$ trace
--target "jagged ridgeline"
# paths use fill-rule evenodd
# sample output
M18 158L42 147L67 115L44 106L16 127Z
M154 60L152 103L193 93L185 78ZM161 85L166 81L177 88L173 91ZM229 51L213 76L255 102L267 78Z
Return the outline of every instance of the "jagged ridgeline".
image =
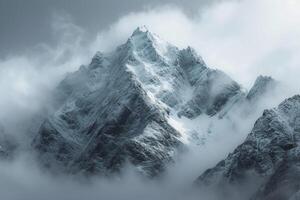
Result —
M274 200L299 199L299 194L300 186L299 182L300 178L300 151L299 147L300 137L300 96L297 95L284 101L276 108L264 111L263 115L257 120L251 132L243 143L236 148L227 158L219 163L213 168L208 170L197 179L197 184L204 186L216 186L223 190L224 193L228 193L225 188L232 186L236 188L241 187L248 190L252 190L252 200Z
M34 148L38 153L38 157L42 164L52 169L70 173L107 174L118 172L127 163L133 164L140 173L153 177L164 171L166 164L174 161L174 156L190 146L188 145L196 141L192 134L200 134L192 125L194 120L203 115L222 118L239 105L246 103L255 108L255 102L271 87L275 87L271 78L267 77L259 77L250 93L245 92L241 86L222 71L209 68L202 59L191 47L180 49L149 32L144 26L136 29L128 40L114 51L109 53L97 53L88 66L83 66L77 71L66 76L56 89L54 98L55 111L43 123L32 144ZM192 123L183 123L187 121Z

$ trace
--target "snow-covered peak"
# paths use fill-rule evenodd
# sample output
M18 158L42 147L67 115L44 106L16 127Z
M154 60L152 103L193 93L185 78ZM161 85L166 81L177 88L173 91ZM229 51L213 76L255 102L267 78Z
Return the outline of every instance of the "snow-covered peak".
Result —
M129 40L130 41L134 43L138 43L139 41L139 43L148 41L149 42L153 42L157 39L157 35L156 37L156 38L155 38L154 34L149 31L145 26L141 26L143 27L139 27L136 29L134 31L130 37Z
M253 86L250 90L246 98L250 100L258 98L261 94L262 95L267 92L271 89L276 87L277 83L272 77L268 76L264 76L260 75L261 76L258 76Z
M199 123L204 115L216 116L228 112L239 99L246 97L237 83L221 71L208 68L200 56L191 47L181 50L152 33L145 27L138 27L126 42L118 47L115 51L108 53L97 52L89 66L83 67L76 72L69 74L59 85L56 92L57 108L43 123L33 143L34 148L38 151L41 157L41 161L47 165L66 167L72 166L70 170L75 172L82 170L93 173L106 173L117 171L126 159L142 171L154 175L162 171L165 163L171 161L178 148L192 142L198 143L203 138L207 136L206 131L199 128L203 125Z
M179 50L177 48L161 38L157 35L153 33L152 33L145 27L138 27L133 33L125 45L131 54L135 57L137 56L150 61L154 62L159 61L159 62L172 63L176 60L176 54L177 56Z
M256 80L255 83L258 84L266 84L272 81L274 81L274 79L272 77L268 76L259 75Z
M145 25L142 26L140 26L135 29L132 35L132 36L142 34L144 34L150 31L148 29Z

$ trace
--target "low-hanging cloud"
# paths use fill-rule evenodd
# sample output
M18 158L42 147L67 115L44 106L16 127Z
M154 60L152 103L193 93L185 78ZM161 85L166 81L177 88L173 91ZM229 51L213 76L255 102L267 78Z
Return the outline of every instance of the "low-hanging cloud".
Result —
M42 110L46 106L52 91L60 80L62 79L67 72L71 72L77 69L81 64L85 64L91 56L84 44L84 30L72 23L71 19L66 15L53 15L53 21L52 26L53 34L57 35L58 45L52 46L45 44L39 44L34 48L27 51L22 54L15 55L11 55L0 61L0 92L1 96L0 101L0 125L4 127L6 133L12 134L21 135L25 128L23 122L29 119Z
M299 91L298 75L300 71L300 62L298 54L300 49L300 43L298 39L300 35L300 3L296 0L244 0L242 1L222 1L204 9L199 9L198 15L188 16L178 7L168 6L131 13L121 18L107 29L100 32L95 39L86 39L85 30L73 23L71 17L67 15L54 15L53 22L53 34L57 35L58 45L53 47L43 43L21 55L13 55L0 61L0 123L8 133L16 135L23 135L24 122L45 107L53 89L66 73L74 71L82 64L87 64L95 51L110 51L126 40L137 26L146 25L150 30L171 43L183 48L189 45L195 48L209 66L223 70L248 89L259 74L270 75L288 85L291 90L278 99L281 99ZM199 199L199 195L204 199L215 198L209 194L200 193L190 189L193 180L206 169L213 166L230 152L244 139L263 108L278 104L278 100L273 102L265 102L254 115L243 121L233 118L234 124L226 120L209 119L205 118L198 122L204 125L203 131L212 123L216 124L212 130L213 134L202 147L196 146L186 155L179 158L177 163L169 167L168 174L160 181L145 181L129 170L124 172L124 177L120 180L111 180L96 178L87 182L67 177L63 178L54 177L40 170L36 165L34 159L27 155L21 156L14 161L0 163L0 191L7 200L24 199L157 199Z
M96 50L109 51L126 40L137 26L145 25L153 32L172 43L182 48L189 45L195 48L198 52L211 67L222 69L240 83L249 88L259 74L269 75L292 86L298 84L299 61L300 43L298 39L300 35L300 18L299 14L300 2L293 0L282 1L278 0L245 0L243 1L222 1L204 9L199 9L199 15L187 16L179 7L169 6L138 12L131 13L121 18L107 29L100 32L95 39L88 39L83 29L72 22L71 17L66 14L62 15L53 15L52 29L58 41L58 45L53 47L43 44L20 55L14 55L0 61L0 93L3 94L0 100L0 107L3 111L2 116L12 112L15 108L35 110L39 107L48 93L62 77L65 72L75 70L82 64L86 64ZM299 92L299 88L293 87L293 93Z
M210 66L224 70L245 86L249 87L258 74L270 75L277 79L286 81L286 77L290 77L297 74L300 62L298 56L300 48L300 43L298 39L300 35L300 15L298 11L300 7L300 2L296 0L289 0L285 1L277 0L245 0L241 1L223 1L207 9L199 11L198 15L189 17L177 7L166 7L154 9L143 12L136 12L125 16L111 26L109 30L99 33L96 48L105 50L109 49L127 38L135 27L142 25L146 25L149 29L163 38L180 47L185 47L189 45L197 49L204 59ZM290 83L294 83L298 79L295 75Z

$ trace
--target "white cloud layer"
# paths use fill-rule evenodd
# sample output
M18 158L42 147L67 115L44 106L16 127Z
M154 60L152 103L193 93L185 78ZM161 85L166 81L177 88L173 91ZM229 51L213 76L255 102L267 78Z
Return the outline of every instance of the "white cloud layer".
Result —
M99 33L95 47L97 49L107 50L125 40L130 34L134 28L141 25L145 25L153 32L158 34L163 38L180 47L184 47L189 45L197 49L204 59L210 66L224 70L241 83L248 87L252 84L258 74L270 75L280 80L287 80L288 76L290 83L296 84L297 77L300 67L299 55L300 49L300 1L294 0L244 0L242 1L223 1L201 11L198 15L191 18L184 14L180 9L172 7L164 7L136 13L132 13L122 18L111 26L109 30Z
M22 134L22 130L26 129L23 122L30 119L31 116L38 112L46 105L52 90L56 85L64 76L68 72L76 70L82 64L86 64L92 55L84 44L84 31L79 27L73 24L67 16L54 16L52 26L53 30L53 34L57 35L58 45L54 47L44 44L37 45L34 49L30 49L26 52L20 55L12 55L0 61L0 111L0 127L3 126L6 132L14 134Z
M66 71L72 71L76 69L82 64L88 63L93 53L98 50L109 51L126 40L137 26L145 25L153 32L172 43L182 48L189 45L195 48L198 52L211 67L222 69L240 83L249 88L259 74L269 75L290 85L293 93L299 92L298 83L298 75L300 71L300 59L298 55L300 51L300 2L296 0L244 0L242 1L222 1L204 9L199 9L199 14L191 18L178 8L169 6L138 12L131 13L121 18L106 30L100 32L95 39L86 38L85 31L75 25L67 15L55 16L53 22L53 32L57 37L60 44L55 47L50 47L45 44L40 44L34 49L21 55L14 55L0 61L0 107L2 111L0 115L0 121L6 120L9 115L15 112L21 113L34 111L38 109L47 97L48 92L52 89Z
M222 1L200 12L197 16L189 17L178 8L166 6L159 8L130 14L121 18L108 29L100 32L95 39L87 39L84 30L77 26L66 16L56 16L53 25L53 29L59 41L59 45L55 47L50 47L45 44L41 44L35 49L20 55L14 55L0 61L0 123L7 129L14 133L16 123L20 123L38 111L45 105L52 90L66 72L75 70L82 64L88 63L93 53L98 50L109 51L126 40L137 26L145 25L153 32L172 43L182 48L189 45L195 48L203 57L209 66L221 69L228 73L236 80L249 88L259 74L269 75L288 84L293 93L299 92L300 57L297 55L300 51L300 0L245 0L241 1ZM212 166L236 146L245 136L252 125L253 120L241 123L237 130L232 130L229 123L220 124L216 129L216 139L208 146L202 149L197 149L171 169L169 176L161 185L150 183L146 184L133 175L128 175L123 182L98 181L94 184L84 186L71 180L62 180L49 177L41 172L31 163L22 159L12 163L1 163L0 168L0 192L8 199L82 199L88 197L99 200L99 196L105 199L156 199L162 196L166 199L183 199L183 186L190 182L205 169ZM224 132L229 134L224 140L221 136ZM4 190L12 187L17 191ZM191 198L199 198L193 194Z

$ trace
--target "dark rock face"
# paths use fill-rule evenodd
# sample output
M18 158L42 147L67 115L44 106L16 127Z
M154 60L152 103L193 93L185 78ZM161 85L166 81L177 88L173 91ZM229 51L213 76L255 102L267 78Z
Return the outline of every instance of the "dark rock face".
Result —
M274 173L260 190L256 196L252 199L276 200L295 199L299 199L299 195L297 198L296 196L300 189L300 182L299 184L300 176L300 151L299 146L288 151L284 159L280 164Z
M172 162L174 156L178 150L185 148L187 135L174 124L174 119L185 117L191 120L202 114L212 116L229 110L238 101L243 101L247 98L239 85L223 72L208 68L200 56L191 48L180 50L176 47L162 40L157 36L142 28L138 28L127 41L113 52L105 54L98 52L88 66L81 66L79 70L68 75L58 86L53 99L55 111L44 121L31 146L38 151L38 156L42 163L52 169L75 173L95 173L108 174L119 171L126 162L133 164L136 169L149 176L156 176L163 170L166 163Z
M212 116L216 114L222 110L224 106L232 100L237 96L242 93L240 86L236 82L231 79L225 74L222 72L217 70L205 69L198 75L198 79L195 83L196 87L193 98L184 106L182 111L178 114L185 116L189 118L194 118L202 114L206 114Z
M226 159L222 161L215 167L204 172L197 180L197 184L210 184L223 185L221 184L237 185L244 184L249 180L249 176L262 178L261 182L257 183L256 191L259 191L251 198L256 199L287 199L300 189L299 185L296 180L299 175L298 162L299 164L299 151L298 147L300 140L300 134L299 130L300 122L300 96L298 95L284 101L275 109L269 110L265 110L263 114L256 122L251 132L243 144L236 148Z
M248 93L246 97L249 101L253 101L257 100L257 99L262 97L262 96L272 92L273 90L280 84L271 77L265 76L259 76L256 80L253 86Z
M155 81L159 82L145 73L139 74L134 67L154 62L164 65L166 71L169 67L162 58L155 54L156 50L151 42L153 36L149 33L137 30L125 45L119 47L113 55L105 55L97 53L88 67L81 67L79 71L67 76L58 87L56 101L58 110L44 122L33 142L33 147L38 151L38 155L43 164L51 168L58 169L69 172L96 173L106 174L119 171L126 162L133 164L138 170L147 175L154 176L163 170L165 163L170 162L178 149L183 147L180 133L167 122L168 108L162 106L149 97L147 87L151 84L155 86ZM163 103L172 100L169 90L158 94ZM139 43L144 43L141 48ZM146 59L142 63L141 58Z
M34 141L35 148L39 150L41 156L48 165L57 164L56 161L73 171L85 171L93 173L99 172L104 173L108 171L118 171L127 159L133 164L141 167L148 175L155 175L157 170L163 169L163 163L170 161L173 154L178 146L182 145L179 139L179 133L168 124L164 116L166 111L161 111L158 107L151 104L149 99L138 83L127 80L129 75L126 71L120 71L119 76L101 90L88 94L84 97L76 99L72 108L69 111L66 104L63 108L63 111L52 117L43 124L41 128L38 136Z

